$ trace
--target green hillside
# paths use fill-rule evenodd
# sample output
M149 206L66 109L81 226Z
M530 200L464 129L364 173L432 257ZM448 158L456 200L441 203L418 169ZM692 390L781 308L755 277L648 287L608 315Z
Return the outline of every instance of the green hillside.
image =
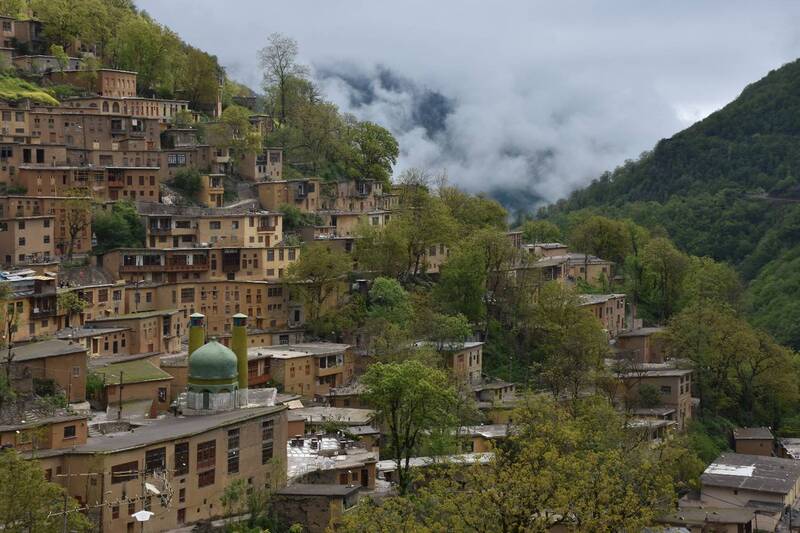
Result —
M29 99L43 104L52 105L58 105L59 103L49 92L31 83L16 77L5 75L0 75L0 99L8 101L16 101L25 99Z
M800 203L800 61L795 61L771 72L762 79L746 87L737 99L705 119L659 143L637 161L629 161L566 199L541 211L540 215L567 227L588 213L599 213L618 218L630 218L652 229L663 229L680 246L689 253L726 261L735 266L748 282L748 311L754 323L768 330L780 340L800 349L800 303Z

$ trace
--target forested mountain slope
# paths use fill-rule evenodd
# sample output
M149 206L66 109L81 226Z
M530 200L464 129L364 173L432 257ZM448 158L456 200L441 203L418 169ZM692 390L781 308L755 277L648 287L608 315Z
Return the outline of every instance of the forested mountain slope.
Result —
M708 256L734 264L748 282L749 312L753 322L796 348L800 347L800 267L800 237L800 61L795 61L771 72L762 79L746 87L737 99L698 123L657 144L653 150L604 175L587 187L572 194L569 198L542 210L539 214L566 227L587 213L600 213L618 218L630 218L652 229L663 228L676 243L691 254Z

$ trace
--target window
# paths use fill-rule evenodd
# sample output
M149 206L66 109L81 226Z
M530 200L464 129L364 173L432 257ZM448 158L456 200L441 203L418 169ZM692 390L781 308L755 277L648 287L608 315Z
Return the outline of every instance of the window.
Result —
M18 229L20 230L24 230L26 226L24 220L20 220L19 222L18 220Z
M198 487L203 487L213 485L215 481L215 471L213 469L198 473Z
M267 261L274 261L275 259L275 251L272 249L268 249L267 252Z
M102 289L98 290L98 302L107 302L108 300L108 289Z
M239 229L239 221L235 221L235 220L231 222L232 228L232 229L237 230L235 229Z
M124 482L130 480L136 479L138 475L138 462L134 461L114 466L112 468L112 484Z
M181 303L190 303L194 302L194 288L181 288Z
M165 402L167 398L167 389L164 387L159 387L158 392L158 398L160 402Z
M296 250L294 249L289 249L288 252L288 260L290 261L294 261L296 257Z
M212 230L217 230L221 229L221 222L219 221L210 221L209 224L209 228Z
M22 237L18 239L18 245L20 246L24 246L26 243L26 239L23 237Z
M146 451L145 458L145 471L148 473L152 473L158 471L164 471L166 468L166 447L162 447L152 450Z
M113 505L112 508L112 519L118 519L120 515L119 510L119 505Z
M183 508L177 510L177 523L182 525L186 523L186 510L187 509Z
M175 461L174 468L174 474L176 477L188 474L189 470L189 445L188 441L183 443L179 443L175 445L174 454L175 454L174 461Z
M180 490L179 488L179 503L184 503L186 499L186 490L185 488L181 488Z
M65 426L63 429L63 438L66 439L71 439L76 437L76 428L75 424L70 426Z
M128 514L131 515L135 513L136 511L135 501L132 501L128 503ZM130 523L129 526L133 525L134 524ZM129 527L129 530L133 528Z
M671 386L666 385L660 387L661 392L665 394L671 394L671 390L672 390Z
M227 456L228 474L239 473L239 456L240 434L240 430L237 428L228 431L228 451Z
M197 468L200 469L213 468L215 465L216 441L213 440L198 444L197 451Z
M81 370L79 366L74 366L76 367L72 367L72 376L76 378L80 377L81 373Z
M262 464L265 464L272 459L273 455L274 420L264 420L262 423Z

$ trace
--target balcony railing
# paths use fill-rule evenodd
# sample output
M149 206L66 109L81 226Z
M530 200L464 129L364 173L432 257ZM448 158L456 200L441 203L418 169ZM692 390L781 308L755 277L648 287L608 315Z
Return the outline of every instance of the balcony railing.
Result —
M111 188L123 188L125 185L123 180L109 180L108 183L108 187Z
M30 319L37 319L54 316L56 315L56 309L54 308L43 309L39 308L32 308L30 315Z
M257 226L257 231L260 232L272 232L276 231L277 226L275 225L263 225L259 224L258 228Z
M157 235L165 235L171 233L172 229L171 227L158 227L150 226L148 231L152 234Z
M208 263L202 263L200 264L178 264L156 265L122 265L118 268L120 273L151 272L191 272L208 270Z

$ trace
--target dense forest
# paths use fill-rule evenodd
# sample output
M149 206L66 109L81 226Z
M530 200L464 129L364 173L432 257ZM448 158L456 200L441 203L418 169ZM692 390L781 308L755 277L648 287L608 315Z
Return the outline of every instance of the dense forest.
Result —
M539 215L567 228L588 214L600 214L619 219L631 219L649 229L666 234L683 250L694 255L711 257L732 264L746 281L745 312L753 324L770 332L779 340L796 348L800 347L800 304L797 297L800 280L798 266L800 251L800 60L771 72L761 80L748 86L733 102L687 129L658 143L653 150L602 176L589 186L572 194L569 198L541 210Z

